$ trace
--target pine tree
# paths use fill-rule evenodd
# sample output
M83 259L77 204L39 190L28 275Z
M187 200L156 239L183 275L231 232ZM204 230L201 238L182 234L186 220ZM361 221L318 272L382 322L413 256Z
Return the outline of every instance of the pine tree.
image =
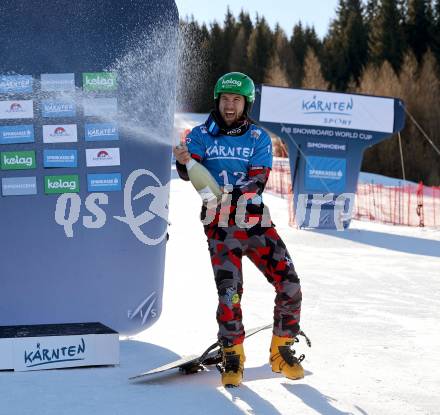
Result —
M438 132L440 131L440 110L438 105L438 101L440 94L440 82L437 75L438 71L438 67L435 57L429 49L423 57L420 67L417 83L417 92L414 101L414 108L412 112L427 134L439 148L440 146L440 137ZM419 131L414 131L411 135L412 143L413 147L409 149L411 155L416 161L413 166L413 170L419 174L428 185L438 185L440 182L440 157Z
M201 26L195 21L193 15L191 18L180 22L180 40L178 64L179 62L177 89L176 93L177 99L177 107L179 111L200 111L203 107L203 103L204 89L207 81L206 77L208 66L207 41L209 38L209 33L205 25ZM201 87L197 95L192 92L192 79L197 79ZM198 65L193 65L192 62L198 62Z
M378 8L378 12L371 24L370 31L370 52L372 62L379 66L386 60L390 63L395 71L399 73L402 62L405 47L403 27L403 16L397 0L382 0Z
M229 62L229 71L237 71L247 73L248 71L247 46L248 48L249 39L253 29L253 24L249 14L241 10L238 19L236 23L236 34L232 46Z
M362 170L394 177L401 177L400 156L398 145L397 136L384 141L372 147L368 148L365 152L362 166ZM399 80L389 62L385 61L379 68L371 64L365 71L360 83L359 92L377 95L396 97L400 97L401 93Z
M251 19L248 13L241 10L240 15L239 13L238 24L239 28L243 28L244 32L244 37L246 41L246 43L248 42L251 34L254 27Z
M228 5L224 21L223 28L223 41L222 41L224 48L224 58L228 63L233 48L233 44L235 39L237 35L237 26L235 18L231 12Z
M304 64L305 58L307 51L307 42L305 32L302 26L301 22L300 22L294 26L292 36L290 40L290 45L292 53L292 69L289 73L291 84L295 87L300 87L301 85L304 74Z
M247 72L248 65L247 60L247 56L246 52L248 43L246 40L245 30L242 26L238 31L238 32L232 46L229 62L229 71Z
M331 24L329 33L324 42L326 68L326 75L336 89L342 90L346 89L351 79L358 83L363 69L367 62L368 56L368 37L367 26L364 20L363 12L363 8L360 0L339 0L339 4L337 10L337 16Z
M273 40L273 35L264 17L260 19L257 14L256 24L250 37L247 52L249 68L248 72L255 83L262 83L269 64L269 61L271 56Z
M406 36L406 40L408 44L412 49L419 63L427 50L432 44L432 29L434 24L433 19L431 5L429 0L408 0L408 6L407 19L405 27Z
M374 21L377 16L379 8L379 4L378 0L368 0L364 11L365 21L369 31L373 21Z
M324 78L322 74L321 64L315 53L313 49L309 47L306 56L304 68L304 77L302 83L302 87L311 89L328 90L328 82Z
M432 50L437 59L437 62L440 63L440 0L435 0L433 8L433 15L432 40Z
M288 75L289 69L291 72L293 65L293 59L291 50L287 39L285 33L277 23L273 36L273 48L271 56L265 76L264 82L273 85L282 86L286 87L290 86L290 80Z

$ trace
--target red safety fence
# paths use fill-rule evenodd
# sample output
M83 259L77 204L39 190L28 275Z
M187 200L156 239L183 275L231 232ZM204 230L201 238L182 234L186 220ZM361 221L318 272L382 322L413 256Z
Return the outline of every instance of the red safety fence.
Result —
M387 186L379 184L368 184L360 183L358 185L353 212L353 218L397 225L435 227L440 226L440 187L430 187L419 184L407 184L400 186ZM290 169L288 159L274 158L273 168L265 190L289 200L289 207L290 223L293 224L292 191Z
M265 188L265 192L273 193L284 198L289 199L289 197L292 193L291 178L289 160L288 158L282 158L274 157L272 170Z
M427 226L431 227L440 226L440 187L429 187L419 183L418 185L388 186L377 184L359 184L357 190L356 198L353 217L357 219L364 219L397 225L416 226Z

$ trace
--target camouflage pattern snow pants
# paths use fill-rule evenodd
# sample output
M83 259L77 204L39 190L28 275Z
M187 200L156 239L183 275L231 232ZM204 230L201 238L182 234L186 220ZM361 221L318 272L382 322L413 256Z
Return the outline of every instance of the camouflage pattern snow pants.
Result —
M218 337L223 346L228 347L243 342L245 333L242 321L241 299L243 292L242 257L246 255L259 269L274 287L276 292L274 312L274 326L273 331L275 335L285 337L295 337L300 330L299 326L302 295L299 279L295 271L294 266L285 245L279 236L274 226L264 227L257 225L245 230L235 225L227 227L219 227L215 225L207 225L205 229L217 288L219 301L217 313L217 319L219 326Z

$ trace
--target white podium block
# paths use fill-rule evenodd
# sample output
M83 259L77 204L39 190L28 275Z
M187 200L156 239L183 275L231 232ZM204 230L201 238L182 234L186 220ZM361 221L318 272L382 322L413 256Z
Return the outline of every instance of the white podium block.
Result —
M28 371L32 370L55 369L85 366L103 366L119 364L119 333L99 323L75 323L73 324L55 324L20 326L0 326L0 370Z

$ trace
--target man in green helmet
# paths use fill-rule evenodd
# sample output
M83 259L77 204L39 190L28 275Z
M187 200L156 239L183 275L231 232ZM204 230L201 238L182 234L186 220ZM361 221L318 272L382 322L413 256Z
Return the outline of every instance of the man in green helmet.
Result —
M263 203L262 196L272 165L272 149L270 136L249 118L249 112L255 97L254 83L247 75L237 72L231 72L219 78L214 89L215 107L204 124L196 127L188 134L185 145L174 148L177 170L182 179L189 180L185 165L192 157L207 168L224 191L222 203L214 207L204 202L201 217L208 242L219 300L217 319L219 326L218 339L223 348L222 381L224 386L238 386L242 381L245 356L243 348L244 332L242 321L241 299L243 291L242 256L247 255L276 290L273 335L270 351L270 362L273 371L292 379L302 378L304 374L300 359L296 358L291 347L300 333L299 323L302 297L300 283L290 256L285 245L278 234Z

